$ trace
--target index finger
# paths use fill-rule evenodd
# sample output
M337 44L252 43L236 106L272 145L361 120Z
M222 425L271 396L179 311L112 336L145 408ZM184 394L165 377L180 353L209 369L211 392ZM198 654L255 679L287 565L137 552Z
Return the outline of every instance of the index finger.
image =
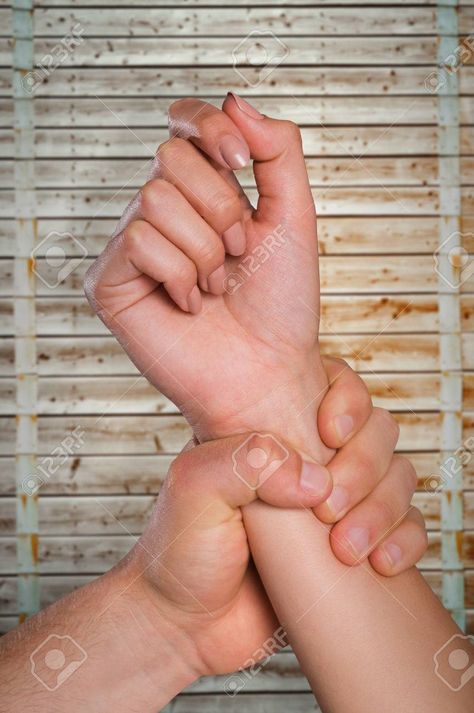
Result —
M171 136L179 136L190 141L225 169L238 170L250 164L250 153L249 148L241 132L229 116L209 103L196 99L186 98L174 102L169 109L169 129Z

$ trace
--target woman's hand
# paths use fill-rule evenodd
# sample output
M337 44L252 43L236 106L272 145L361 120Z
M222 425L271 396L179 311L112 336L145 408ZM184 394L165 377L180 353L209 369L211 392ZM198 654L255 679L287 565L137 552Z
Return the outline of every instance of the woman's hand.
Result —
M305 441L313 443L313 455L326 462L331 452L319 441L314 416L327 384L318 348L319 298L318 258L315 209L306 171L299 129L294 123L264 117L242 100L228 94L222 112L201 101L188 99L174 103L170 110L172 139L159 147L151 180L141 189L123 215L113 239L88 273L84 288L93 308L119 340L143 374L179 406L201 440L259 428L282 433L301 449ZM259 198L255 211L250 205L231 169L239 163L239 157L252 157Z
M306 461L287 443L272 435L245 434L188 447L173 463L145 533L121 567L127 587L127 601L146 602L150 607L149 617L172 624L191 642L197 656L188 666L204 675L230 672L263 655L262 646L280 626L256 571L249 562L249 549L241 511L257 498L276 507L305 509L307 517L316 521L312 508L319 501L318 486L315 495L311 487L321 479L320 466ZM365 525L367 513L374 507L385 514L391 509L396 519L406 510L410 514L397 529L394 521L375 524L366 545L371 561L388 574L412 566L424 550L426 539L421 515L409 506L413 490L413 470L406 458L392 457L396 435L384 412L376 409L356 438L343 447L334 460L334 479L351 470L356 474L367 468L379 486L333 529L333 547L346 551L341 558L353 563L354 554L346 538L351 529ZM401 557L394 566L389 559L394 546L400 549ZM397 480L398 497L393 498L393 480ZM376 440L377 449L370 448Z

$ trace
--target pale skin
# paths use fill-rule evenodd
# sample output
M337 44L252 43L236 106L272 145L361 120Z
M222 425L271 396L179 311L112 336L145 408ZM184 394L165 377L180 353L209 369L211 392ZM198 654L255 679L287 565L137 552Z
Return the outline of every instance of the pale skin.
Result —
M255 115L250 107L231 97L221 112L191 100L172 106L172 132L186 133L160 151L156 179L147 184L127 212L112 241L87 278L88 297L145 375L182 408L200 441L220 438L181 456L186 466L171 473L171 486L160 499L154 519L132 556L111 574L76 596L74 622L87 633L95 667L82 666L64 686L74 686L67 710L87 691L98 711L110 709L110 695L117 711L137 691L136 710L154 710L199 675L233 670L244 663L281 622L325 711L395 710L399 709L400 691L410 687L410 704L416 711L468 711L468 687L455 694L433 674L433 653L458 629L414 569L400 575L427 544L420 518L409 505L414 486L413 468L392 453L399 433L391 417L380 410L354 409L345 392L327 388L328 381L348 378L346 365L321 361L317 339L319 304L315 215L296 126ZM290 457L258 491L261 501L254 500L254 492L230 473L231 492L218 484L229 470L229 456L247 431L273 432L280 443L285 443ZM240 260L227 254L251 254L277 226L283 226L287 240L234 295L223 293L221 264L234 271ZM227 165L246 158L245 148L253 160L260 198L256 212L245 202ZM140 636L126 631L123 609L93 629L83 626L96 600L115 606L129 607L144 629ZM57 620L51 610L41 619L10 637L11 659L18 664L26 657L21 645L31 637L43 638ZM193 507L212 498L205 517L216 511L223 538L215 540L216 520L206 520L193 534L196 550L172 528L193 521ZM147 643L150 632L162 646L181 651L178 658L171 656L148 689L144 684L160 648ZM213 573L213 554L220 570L226 560L239 563L217 588L203 589L203 571ZM105 654L129 638L116 679ZM413 602L417 627L400 604L386 614L394 599ZM249 544L271 602L248 564ZM51 699L36 691L36 710L54 710ZM70 612L67 599L55 606L59 620ZM229 160L229 141L222 153L222 136L233 135L234 143ZM162 552L157 563L142 577L143 565ZM135 596L113 597L123 583ZM258 635L242 642L242 628ZM20 665L12 680L23 683ZM284 489L294 483L293 500ZM219 664L227 653L236 656ZM107 692L112 675L115 689ZM243 235L234 225L243 222ZM146 652L139 651L146 636ZM141 601L139 613L132 606Z

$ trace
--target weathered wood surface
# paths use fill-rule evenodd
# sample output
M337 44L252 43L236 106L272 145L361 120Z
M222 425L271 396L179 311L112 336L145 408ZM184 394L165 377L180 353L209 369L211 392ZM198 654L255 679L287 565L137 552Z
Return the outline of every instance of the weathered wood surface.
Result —
M89 38L67 57L62 66L146 66L201 66L216 65L220 67L232 66L234 61L232 50L236 43L226 38L201 37L185 38L164 37L159 39L142 37L121 37L108 40ZM348 56L351 64L375 65L431 65L437 63L437 43L435 37L420 36L414 37L333 37L329 39L320 37L285 37L284 41L288 54L284 61L285 66L298 65L318 66L347 64ZM38 64L44 55L50 53L57 42L53 39L37 38L34 44L35 60ZM7 59L10 48L6 39L0 42L0 58Z
M437 125L438 121L436 96L427 94L412 101L408 97L388 96L379 96L375 102L373 97L310 97L300 96L296 101L294 97L253 97L252 101L260 111L278 118L287 118L306 126L321 124L326 126L346 124L349 115L351 126L368 125L392 125L394 117L398 126L411 125ZM171 100L159 97L108 97L101 100L95 97L69 98L35 97L35 122L38 127L52 126L69 128L75 126L112 127L120 125L117 116L128 127L167 127L167 112ZM463 125L472 124L474 97L463 96L459 100L460 120ZM7 97L0 102L0 126L12 126L13 108L11 98ZM219 107L224 97L200 97Z
M77 23L83 25L86 36L121 36L196 35L217 36L221 35L245 38L250 29L270 30L279 36L346 35L437 35L436 7L385 7L382 12L375 7L359 12L343 7L311 8L299 7L271 8L251 7L195 8L191 11L178 8L128 8L109 8L107 13L95 8L55 9L35 9L35 36L63 36L66 28L72 27ZM461 6L459 10L459 33L469 33L472 28L473 8ZM2 15L6 18L7 13L2 10ZM0 22L4 19L0 14Z
M48 416L38 417L38 451L40 455L46 455L58 445L66 435L79 426L85 431L84 442L80 449L80 455L121 454L148 454L161 453L170 454L179 452L192 436L191 430L184 418L178 415L141 415L133 416L123 415L105 416ZM437 412L395 412L395 416L400 425L399 450L423 450L434 451L440 448L440 428L442 416ZM5 416L0 418L0 455L13 455L14 451L15 418ZM464 439L474 434L474 414L466 413L463 418Z
M426 94L425 80L430 71L425 67L373 67L369 69L328 67L316 72L314 68L300 67L288 67L284 64L274 71L270 80L252 88L247 81L258 84L259 72L252 68L248 68L248 78L239 74L232 68L221 68L218 73L214 68L201 68L192 69L175 67L171 68L114 68L106 72L101 69L89 68L68 68L58 67L49 77L47 83L41 83L36 90L37 96L85 96L90 95L115 96L152 96L157 92L173 97L179 97L191 94L196 97L209 95L224 96L230 87L235 91L252 95L291 94L297 97L310 93L316 96L351 95L387 95L392 94L413 96ZM461 94L474 94L474 67L466 65L457 70ZM11 87L9 72L0 69L0 92L7 94Z

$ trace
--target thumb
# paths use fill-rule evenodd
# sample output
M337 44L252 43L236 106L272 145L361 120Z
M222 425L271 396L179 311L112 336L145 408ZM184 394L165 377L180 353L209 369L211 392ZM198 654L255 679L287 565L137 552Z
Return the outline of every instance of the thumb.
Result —
M165 488L165 497L171 496L169 506L174 512L175 524L179 527L199 517L200 525L205 526L217 524L228 518L237 508L245 506L258 498L277 507L293 508L300 507L313 508L327 499L332 487L331 475L325 467L309 460L303 460L300 454L280 439L268 433L251 433L208 442L181 453L172 464Z
M294 219L299 220L303 216L314 222L314 204L306 169L300 131L297 125L290 121L273 119L260 114L254 107L245 100L229 92L223 104L223 111L233 120L248 144L251 157L254 161L254 171L259 197L257 212L259 217L265 220Z

